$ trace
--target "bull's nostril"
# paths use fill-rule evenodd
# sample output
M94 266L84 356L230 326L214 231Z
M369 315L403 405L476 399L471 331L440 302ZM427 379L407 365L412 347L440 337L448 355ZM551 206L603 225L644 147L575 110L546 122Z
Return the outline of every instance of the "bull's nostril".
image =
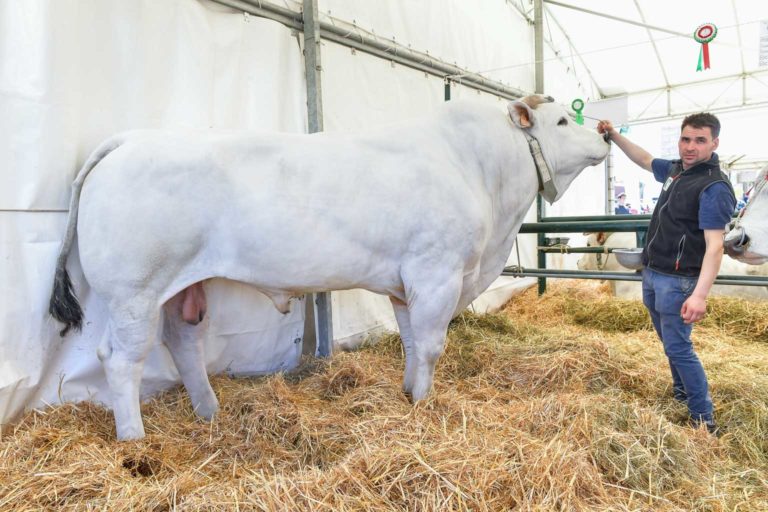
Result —
M726 251L730 256L737 257L744 253L749 243L750 239L743 228L735 227L728 235L724 241L724 247Z
M750 239L746 232L743 232L742 236L739 242L739 246L741 246L743 247L748 245L750 241Z

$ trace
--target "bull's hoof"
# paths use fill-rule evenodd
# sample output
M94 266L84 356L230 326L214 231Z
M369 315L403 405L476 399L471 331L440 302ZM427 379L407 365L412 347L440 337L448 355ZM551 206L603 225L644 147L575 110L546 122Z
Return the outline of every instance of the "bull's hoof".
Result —
M195 406L194 410L195 414L206 421L210 422L214 417L218 411L219 407L218 401L214 398L213 402L206 404L199 404Z
M143 426L137 427L117 428L117 441L130 441L142 439L145 437L145 433Z

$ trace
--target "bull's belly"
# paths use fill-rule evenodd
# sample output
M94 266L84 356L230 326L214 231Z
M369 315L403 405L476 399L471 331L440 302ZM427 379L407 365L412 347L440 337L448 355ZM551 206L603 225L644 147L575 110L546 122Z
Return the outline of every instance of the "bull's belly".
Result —
M265 235L255 230L250 237L205 233L182 237L183 242L175 243L155 232L150 233L140 230L125 232L116 241L114 232L97 223L82 222L80 226L80 258L85 277L95 292L109 303L141 294L162 303L191 284L208 279L222 278L250 284L272 298L298 296L305 293L359 288L405 300L400 271L401 261L389 254L367 253L360 249L360 244L331 240L321 241L299 234L289 240L273 241L266 247L263 243Z
M364 289L378 294L389 295L404 299L403 284L398 271L399 266L382 261L374 265L363 265L345 258L340 258L334 261L325 261L321 260L285 262L278 266L265 264L257 259L250 265L236 264L224 266L218 277L222 277L250 284L268 295L275 294L298 296L305 293L355 289Z

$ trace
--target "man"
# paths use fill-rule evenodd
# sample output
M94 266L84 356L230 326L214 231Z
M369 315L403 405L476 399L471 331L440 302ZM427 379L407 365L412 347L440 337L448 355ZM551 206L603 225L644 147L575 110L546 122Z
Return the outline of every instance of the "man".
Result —
M615 209L615 214L630 214L629 210L625 204L626 194L622 192L617 197L618 203Z
M723 235L736 203L734 193L728 178L720 169L716 150L719 144L720 122L713 114L697 113L683 119L678 145L680 160L667 160L655 158L618 132L609 121L601 121L597 127L599 133L607 133L612 141L635 163L652 174L663 186L652 216L643 255L643 299L657 333L662 341L672 374L674 398L687 404L692 426L704 424L712 434L717 430L713 415L713 406L704 369L693 348L690 338L692 324L702 319L706 311L706 298L718 273L723 253Z

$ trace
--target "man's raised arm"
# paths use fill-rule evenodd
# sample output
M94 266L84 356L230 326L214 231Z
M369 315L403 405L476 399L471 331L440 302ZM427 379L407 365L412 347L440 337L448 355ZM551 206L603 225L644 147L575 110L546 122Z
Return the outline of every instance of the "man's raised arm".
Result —
M603 120L598 123L597 128L598 133L603 134L607 133L612 141L626 154L629 159L642 168L652 173L652 166L653 156L645 150L622 135L615 129L610 121Z

